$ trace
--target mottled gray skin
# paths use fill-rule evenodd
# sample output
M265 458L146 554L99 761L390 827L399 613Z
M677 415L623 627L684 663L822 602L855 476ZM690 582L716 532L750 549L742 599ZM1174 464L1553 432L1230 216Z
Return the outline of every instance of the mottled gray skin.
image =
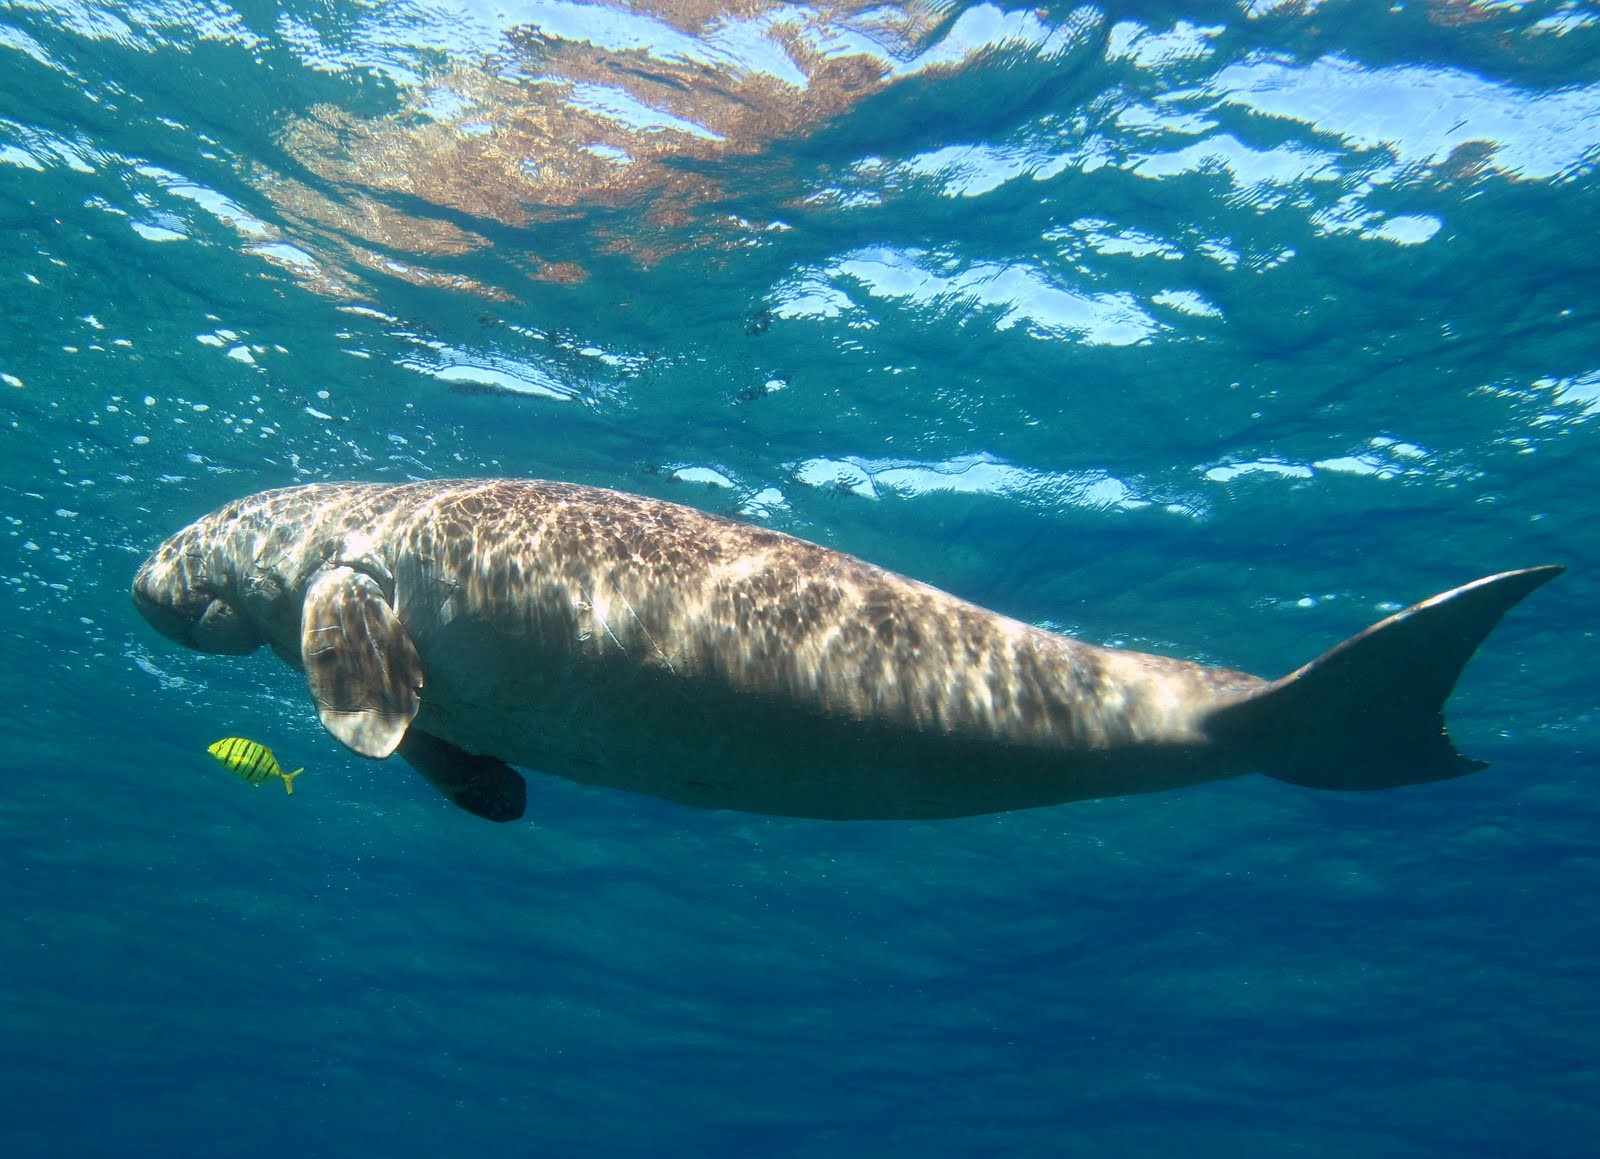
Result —
M485 480L382 485L327 484L272 491L232 503L170 538L147 562L133 585L141 612L168 636L204 650L239 654L265 642L294 668L308 669L302 612L309 588L331 574L354 575L389 606L420 661L420 708L409 725L463 750L579 781L633 790L696 806L818 818L932 818L987 813L1097 797L1162 790L1247 771L1248 745L1208 734L1211 713L1265 686L1257 677L1150 655L1096 647L1028 626L836 551L663 501L563 483ZM323 717L337 737L369 756L388 755L399 732L345 727L362 713L389 718L398 710L381 707Z
M1550 565L1489 575L1393 614L1279 680L1081 643L1011 620L835 551L663 501L555 482L483 480L389 485L325 484L269 492L232 503L167 540L137 574L133 595L141 613L169 638L205 651L241 655L265 643L305 675L322 724L343 744L370 758L398 754L461 808L499 822L522 816L526 785L508 763L709 808L834 819L953 817L1170 788L1253 770L1312 789L1373 790L1458 776L1484 766L1455 751L1441 712L1463 667L1507 610L1564 569Z

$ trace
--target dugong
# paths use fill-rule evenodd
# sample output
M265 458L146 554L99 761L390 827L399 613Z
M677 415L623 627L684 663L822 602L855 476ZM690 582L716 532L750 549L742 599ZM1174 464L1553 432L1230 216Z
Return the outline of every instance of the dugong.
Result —
M167 539L138 571L132 591L138 611L166 637L202 651L240 656L264 643L305 676L323 726L356 754L381 759L396 753L464 809L500 821L523 814L526 784L510 764L704 807L824 819L949 818L1170 789L1253 771L1303 786L1354 791L1446 779L1484 766L1457 753L1445 731L1441 709L1466 661L1509 608L1564 569L1550 566L1505 572L1450 590L1389 617L1279 680L1081 642L1019 622L834 550L665 501L568 483L488 479L387 484L315 484L265 492L230 503Z

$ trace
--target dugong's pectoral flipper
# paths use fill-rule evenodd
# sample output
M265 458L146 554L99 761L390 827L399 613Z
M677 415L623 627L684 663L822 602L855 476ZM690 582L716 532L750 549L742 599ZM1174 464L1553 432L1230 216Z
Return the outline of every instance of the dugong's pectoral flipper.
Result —
M302 615L301 646L303 664L321 722L334 737L361 755L380 759L396 752L450 800L468 811L493 821L520 819L525 809L526 787L523 777L497 758L473 755L432 735L408 728L419 710L423 678L419 657L406 627L397 619L377 579L347 566L329 566L318 573L307 588Z
M1211 736L1238 747L1261 772L1291 783L1319 789L1370 790L1450 778L1485 767L1485 763L1462 756L1447 736L1442 710L1466 662L1507 611L1534 590L1566 569L1554 565L1496 574L1430 598L1381 621L1293 673L1218 708L1205 723Z
M526 803L526 784L521 775L497 758L473 755L432 735L416 729L409 729L396 753L425 777L435 788L460 807L478 816L495 821L512 821L522 817Z
M419 710L419 692L423 681L420 661L408 631L396 617L376 579L345 565L322 568L306 588L301 625L301 659L322 724L336 739L361 755L380 759L391 755Z

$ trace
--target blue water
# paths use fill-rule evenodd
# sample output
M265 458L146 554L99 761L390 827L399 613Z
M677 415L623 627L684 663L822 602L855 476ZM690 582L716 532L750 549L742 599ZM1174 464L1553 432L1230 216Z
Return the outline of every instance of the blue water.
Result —
M0 1121L9 1155L1025 1155L1580 1156L1600 1137L1596 604L1600 602L1600 8L1588 3L1214 3L1083 6L489 3L0 2L0 551L4 789L0 789ZM1468 670L1449 708L1453 736L1491 769L1461 780L1348 797L1247 777L1173 793L941 823L824 823L711 813L533 775L525 822L495 827L452 809L403 767L356 759L320 730L299 677L271 657L211 658L169 646L129 606L131 573L160 539L228 498L297 481L523 474L626 488L732 514L853 552L1010 614L1085 638L1278 676L1402 604L1506 567L1565 562L1571 571L1511 614ZM304 773L292 798L223 775L204 747L230 733L261 739Z

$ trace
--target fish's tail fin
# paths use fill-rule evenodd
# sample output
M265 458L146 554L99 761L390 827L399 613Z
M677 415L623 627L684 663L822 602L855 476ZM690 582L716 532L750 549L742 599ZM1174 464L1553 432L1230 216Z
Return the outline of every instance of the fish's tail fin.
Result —
M284 774L280 774L283 780L285 786L286 794L292 795L293 791L292 780L304 771L303 767L292 772Z
M1483 768L1487 763L1461 756L1447 735L1442 709L1467 661L1508 610L1565 568L1544 566L1492 575L1425 600L1366 629L1295 672L1219 707L1207 718L1206 729L1218 740L1241 748L1268 776L1301 786L1334 790L1370 790L1451 778Z

